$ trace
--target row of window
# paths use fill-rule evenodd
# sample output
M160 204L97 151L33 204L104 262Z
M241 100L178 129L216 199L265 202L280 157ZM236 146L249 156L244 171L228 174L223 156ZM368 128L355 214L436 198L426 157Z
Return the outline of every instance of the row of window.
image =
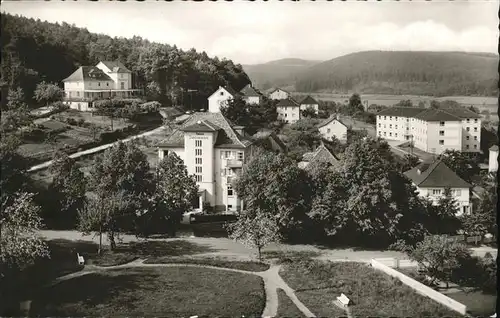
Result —
M197 182L202 182L203 178L202 177L202 149L203 141L201 140L195 140L195 177Z
M221 159L235 159L235 158L240 161L243 161L244 157L244 153L241 151L236 152L232 151L221 151Z
M392 116L383 116L383 119L386 120L387 120L387 117L389 117L389 120L392 120ZM474 119L474 123L478 123L478 119ZM466 119L466 122L469 123L470 123L470 119ZM409 122L409 118L406 117L406 119L407 122ZM440 122L441 125L444 126L444 122ZM398 118L396 115L395 118L396 122L398 119ZM403 118L405 118L405 117L400 117L403 119L400 120L404 120ZM379 116L379 118L380 120L382 116ZM412 118L412 121L414 121L414 118Z
M439 195L444 194L444 190L440 189L432 189L432 195ZM461 190L459 189L451 189L451 195L456 196L460 196L461 194Z

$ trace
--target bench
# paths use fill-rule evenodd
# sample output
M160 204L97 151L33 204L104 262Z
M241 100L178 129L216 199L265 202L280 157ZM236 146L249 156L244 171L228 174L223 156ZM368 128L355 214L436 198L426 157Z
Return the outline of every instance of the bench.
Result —
M350 302L350 300L345 294L341 293L341 296L337 297L337 299L344 307L348 306L349 302Z
M78 253L77 254L78 265L84 265L85 261L84 262L84 257L82 256Z

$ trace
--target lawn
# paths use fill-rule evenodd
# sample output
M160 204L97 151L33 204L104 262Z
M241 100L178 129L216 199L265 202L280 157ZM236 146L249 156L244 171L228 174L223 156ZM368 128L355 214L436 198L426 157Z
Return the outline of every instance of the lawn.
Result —
M286 294L282 289L277 289L278 295L278 308L277 317L304 317L304 315L296 306L293 302Z
M269 269L269 264L251 261L231 261L223 259L217 258L203 258L181 257L170 257L165 257L149 258L144 262L150 264L168 264L172 263L181 264L190 264L205 265L217 267L221 267L242 270L256 272L265 271Z
M273 259L277 260L277 263L281 264L290 262L294 262L309 259L316 257L321 256L321 253L317 251L263 251L262 254L263 257L270 260Z
M461 315L428 298L418 294L410 288L404 285L398 280L373 269L365 264L350 262L326 262L306 260L299 262L294 262L284 265L280 274L283 278L296 292L298 298L315 314L325 316L342 315L332 302L342 293L351 299L351 311L354 316L415 317L457 317Z
M83 112L72 109L68 110L60 113L56 115L53 115L57 118L61 117L64 121L64 119L71 118L77 121L82 119L86 122L96 125L102 129L107 128L111 129L111 118L107 116L94 115L90 112ZM113 130L123 129L124 128L132 125L129 120L120 118L114 118L113 121Z
M212 269L181 267L168 267L166 268L140 268L121 270L109 270L104 272L91 274L65 281L44 290L33 300L31 314L35 316L150 316L175 317L188 317L196 315L213 317L218 316L222 313L229 317L256 317L262 314L266 301L262 278L256 276Z

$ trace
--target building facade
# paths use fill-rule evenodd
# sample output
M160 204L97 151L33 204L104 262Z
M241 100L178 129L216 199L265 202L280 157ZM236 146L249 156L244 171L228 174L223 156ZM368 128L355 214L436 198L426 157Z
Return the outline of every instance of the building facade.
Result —
M489 150L488 172L491 173L496 173L498 170L498 159L499 149L498 145L495 145L489 148Z
M472 211L472 204L470 196L472 185L462 179L439 159L433 162L424 162L404 173L406 177L408 177L417 188L419 195L429 198L436 206L445 193L445 189L448 188L451 190L451 194L458 204L457 215L468 214Z
M92 110L92 102L96 100L112 98L116 97L123 98L128 98L141 95L141 90L133 89L132 84L132 73L121 63L117 61L101 61L95 66L82 66L75 71L70 76L63 80L64 86L64 102L70 106L70 108L86 111Z
M308 109L313 109L317 115L319 112L319 103L314 99L310 96L308 95L307 97L303 99L300 103L300 110L302 111Z
M392 107L377 113L376 124L377 136L385 139L392 140L408 141L413 142L415 147L427 152L437 154L442 154L446 149L466 152L480 152L480 144L481 120L479 115L467 109L432 109L405 107Z
M247 104L260 104L262 97L261 93L249 84L243 88L240 92L240 94Z
M322 137L327 140L332 140L334 136L338 141L346 142L347 140L348 127L345 124L341 122L338 116L334 115L324 121L318 125L318 129Z
M232 88L219 86L219 87L212 95L208 97L208 108L209 112L216 113L220 112L220 108L227 106L229 100L233 99L236 96L237 92L235 92Z
M300 120L301 116L300 109L300 105L295 101L291 98L287 98L279 101L276 108L277 110L277 117L278 119L287 123L294 123Z
M291 95L286 91L282 89L278 88L276 88L269 94L269 98L275 100L282 100L291 97Z

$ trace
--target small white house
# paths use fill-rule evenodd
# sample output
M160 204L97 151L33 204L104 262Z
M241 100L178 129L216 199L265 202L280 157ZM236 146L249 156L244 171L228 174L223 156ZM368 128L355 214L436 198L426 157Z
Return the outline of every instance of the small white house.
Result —
M219 86L219 87L212 95L208 97L208 111L212 113L220 113L221 106L222 107L228 106L227 105L228 101L232 99L236 96L237 92L232 89L233 88Z
M300 110L302 111L308 109L314 109L315 113L318 114L319 110L319 104L315 99L308 95L307 97L303 99L300 103Z
M470 193L472 185L461 178L440 160L437 160L431 163L429 162L424 162L404 173L412 182L416 186L420 196L427 197L432 200L435 205L437 205L439 200L444 194L446 188L450 188L453 196L458 203L458 208L457 215L468 214L472 211L472 203L470 199Z
M240 92L241 95L243 99L248 104L260 104L261 100L261 94L253 87L249 84L243 88Z
M347 136L348 126L343 123L339 119L338 115L333 115L318 125L318 129L323 138L327 140L332 140L334 137L340 141L347 142Z
M290 94L286 91L282 89L278 88L276 88L269 94L269 98L275 100L281 100L286 99L290 97Z
M301 116L300 111L300 105L295 101L291 98L287 98L287 99L280 100L276 107L277 111L278 119L288 123L294 123L299 120L300 120Z
M494 173L498 171L498 159L499 149L498 145L495 145L490 148L489 149L489 159L488 164L489 162L488 169L489 173Z

